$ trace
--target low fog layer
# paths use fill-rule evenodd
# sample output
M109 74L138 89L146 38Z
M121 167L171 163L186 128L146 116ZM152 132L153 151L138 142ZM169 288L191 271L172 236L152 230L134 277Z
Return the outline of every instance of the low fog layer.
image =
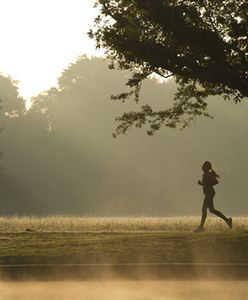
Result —
M162 300L163 299L178 300L191 299L206 300L210 299L227 300L239 299L243 300L247 299L247 282L242 281L174 281L121 281L116 281L82 282L33 282L1 283L0 287L1 297L2 300L17 299L21 296L23 300L33 299L40 300L52 299L57 300L63 300L72 299L77 300L81 299L104 300L113 300L117 299L121 300L130 299L130 300L139 299Z
M55 214L53 213L88 215L190 215L199 214L203 197L201 187L196 184L201 177L201 165L204 160L210 160L221 177L221 183L217 187L216 206L226 214L247 214L248 210L246 177L248 166L247 158L248 106L246 102L235 104L219 97L209 98L209 110L214 115L214 119L199 118L191 127L184 130L162 128L156 135L151 137L146 135L145 129L135 129L128 135L113 139L112 134L116 126L115 117L126 111L138 110L140 104L136 104L131 100L124 104L110 100L110 95L125 91L126 73L117 71L111 71L107 68L108 63L98 59L87 59L82 57L65 71L59 80L59 89L53 88L33 99L33 108L25 114L24 101L18 95L16 84L8 78L0 76L0 96L2 100L1 125L5 127L0 136L3 155L0 186L1 192L1 214ZM141 93L141 104L152 104L154 108L162 109L169 106L176 86L173 81L162 84L152 80L144 83Z

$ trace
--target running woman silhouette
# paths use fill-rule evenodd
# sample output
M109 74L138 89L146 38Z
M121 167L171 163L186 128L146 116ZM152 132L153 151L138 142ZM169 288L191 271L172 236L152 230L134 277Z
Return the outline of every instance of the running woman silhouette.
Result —
M203 192L205 196L204 199L203 203L202 210L201 222L199 226L194 232L200 232L204 231L204 225L207 215L207 209L209 209L209 211L222 219L226 222L230 229L232 228L232 218L228 218L219 211L215 209L213 201L213 199L215 195L215 191L213 187L214 185L218 184L219 175L217 174L216 173L212 167L211 163L209 161L205 161L202 166L203 173L202 182L200 179L198 182L199 185L203 186Z

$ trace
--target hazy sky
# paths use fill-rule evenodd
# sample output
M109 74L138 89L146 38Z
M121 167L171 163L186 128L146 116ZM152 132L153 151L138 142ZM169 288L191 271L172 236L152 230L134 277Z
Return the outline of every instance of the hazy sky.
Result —
M0 54L0 71L5 75L9 75L19 81L19 88L20 94L26 98L33 96L44 90L56 85L57 78L63 70L81 54L95 54L93 41L87 37L87 32L93 23L96 12L93 8L94 0L0 0L0 37L1 41Z

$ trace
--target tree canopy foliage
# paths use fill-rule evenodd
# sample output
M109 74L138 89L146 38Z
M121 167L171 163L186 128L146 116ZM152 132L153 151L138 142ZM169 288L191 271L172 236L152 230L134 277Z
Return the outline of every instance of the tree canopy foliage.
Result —
M223 0L154 0L97 0L96 4L100 10L100 14L95 20L95 26L88 34L95 39L98 47L106 49L107 56L112 59L111 67L122 69L132 70L133 75L126 84L132 89L111 98L124 101L133 94L137 102L139 98L139 92L142 81L154 73L165 78L174 76L178 85L178 90L174 97L173 107L165 110L155 111L148 105L143 105L140 111L125 113L119 118L120 124L116 129L116 133L125 133L133 126L141 127L148 122L151 126L147 133L152 134L164 124L169 127L180 125L184 128L197 116L201 115L210 116L207 110L207 97L211 95L222 95L226 99L231 99L237 102L248 96L248 17L248 1Z

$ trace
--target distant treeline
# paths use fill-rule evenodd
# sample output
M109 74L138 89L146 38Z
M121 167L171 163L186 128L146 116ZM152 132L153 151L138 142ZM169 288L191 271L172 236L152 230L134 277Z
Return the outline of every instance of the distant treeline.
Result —
M75 63L69 66L58 79L58 88L53 88L32 99L33 106L26 112L25 101L18 94L18 83L9 78L0 75L0 88L1 110L0 127L5 127L0 136L0 152L4 152L1 161L0 181L1 203L0 208L1 214L54 214L52 213L95 215L154 215L195 214L201 205L202 192L196 184L201 175L200 167L203 160L212 160L223 180L217 189L218 205L231 213L244 214L248 212L248 203L246 199L246 176L248 165L246 157L248 124L247 117L248 108L246 103L236 104L223 101L220 97L209 98L210 113L214 114L215 118L197 120L195 125L183 131L172 129L163 129L153 137L148 137L143 129L135 129L128 135L113 139L112 135L117 125L115 117L126 111L138 110L140 105L149 104L157 108L169 106L175 90L174 80L161 84L153 80L145 82L140 95L142 103L137 104L131 100L125 104L110 100L111 94L119 93L126 90L125 84L127 73L118 71L109 71L107 62L97 58L89 59L82 57Z

